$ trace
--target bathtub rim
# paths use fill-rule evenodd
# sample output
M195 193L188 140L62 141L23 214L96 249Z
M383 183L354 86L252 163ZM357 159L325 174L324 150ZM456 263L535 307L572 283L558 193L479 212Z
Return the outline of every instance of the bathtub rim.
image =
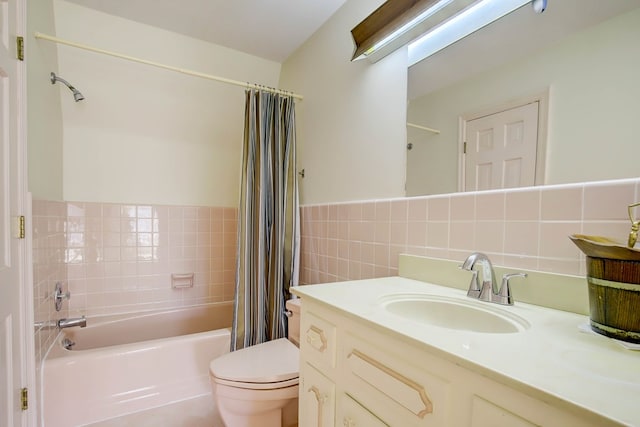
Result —
M70 317L73 317L85 315L87 320L87 326L107 324L133 318L144 317L164 313L172 313L180 311L185 311L196 308L202 308L210 306L223 305L233 305L234 301L220 301L216 302L212 302L188 305L188 306L169 307L159 308L151 308L144 310L132 311L120 313L108 314L87 315L81 312L72 313L70 309Z
M233 301L206 303L181 307L173 307L169 309L157 309L126 313L122 313L111 315L103 315L87 317L87 328L94 326L106 326L131 319L135 319L143 317L149 317L154 315L167 314L191 310L195 308L204 308L213 306L228 305L233 305ZM142 343L156 342L157 345L164 340L176 339L176 336L152 339L131 343L117 344L109 346L78 350L68 350L61 345L65 337L65 329L60 329L57 334L41 363L41 370L43 370L47 360L67 357L73 354L95 354L93 355L107 354L110 349L116 349L127 346L132 347ZM186 335L195 336L202 334L207 334L216 331L231 330L231 324L228 327L189 334ZM98 321L94 321L97 317Z

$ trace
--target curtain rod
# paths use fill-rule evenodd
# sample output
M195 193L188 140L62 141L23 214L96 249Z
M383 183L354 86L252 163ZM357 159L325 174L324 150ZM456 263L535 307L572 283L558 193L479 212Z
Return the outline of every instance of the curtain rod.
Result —
M296 99L303 100L303 96L295 93L252 83L238 81L181 68L163 64L139 58L97 48L44 34L36 31L33 36L37 39L41 39L73 47L89 51L119 58L156 67L177 72L188 75L248 88L258 89L287 96L291 96Z
M409 128L410 127L427 131L437 134L441 134L439 130L428 127L423 126L407 122L406 124Z

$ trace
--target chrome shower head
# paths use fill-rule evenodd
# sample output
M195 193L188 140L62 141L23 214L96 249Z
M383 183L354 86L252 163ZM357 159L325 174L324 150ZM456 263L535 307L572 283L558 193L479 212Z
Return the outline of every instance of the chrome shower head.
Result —
M62 83L70 89L73 94L75 102L81 101L81 100L85 99L83 95L74 87L65 80L56 75L55 73L51 72L50 75L50 79L52 84L55 84L57 80L58 81Z
M70 88L72 91L74 98L75 102L77 102L85 99L83 95L76 89L74 88Z

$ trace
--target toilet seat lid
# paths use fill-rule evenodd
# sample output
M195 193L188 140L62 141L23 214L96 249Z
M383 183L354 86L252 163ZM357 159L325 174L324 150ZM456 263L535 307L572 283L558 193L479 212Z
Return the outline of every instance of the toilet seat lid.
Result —
M228 353L213 360L210 364L210 371L213 376L220 379L234 382L251 383L271 383L282 382L299 378L299 349L286 338L281 338Z

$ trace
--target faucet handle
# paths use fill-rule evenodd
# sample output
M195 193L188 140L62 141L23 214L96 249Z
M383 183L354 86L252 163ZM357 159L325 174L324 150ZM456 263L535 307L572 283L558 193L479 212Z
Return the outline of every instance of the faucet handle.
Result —
M514 277L527 277L527 273L518 272L520 273L509 273L503 275L502 281L496 300L497 303L507 305L513 305L514 302L511 293L510 289L509 280Z
M56 282L54 292L53 298L56 311L60 311L62 307L62 304L65 299L69 300L71 296L70 292L69 291L65 292L63 292L62 287L62 283L60 282Z

